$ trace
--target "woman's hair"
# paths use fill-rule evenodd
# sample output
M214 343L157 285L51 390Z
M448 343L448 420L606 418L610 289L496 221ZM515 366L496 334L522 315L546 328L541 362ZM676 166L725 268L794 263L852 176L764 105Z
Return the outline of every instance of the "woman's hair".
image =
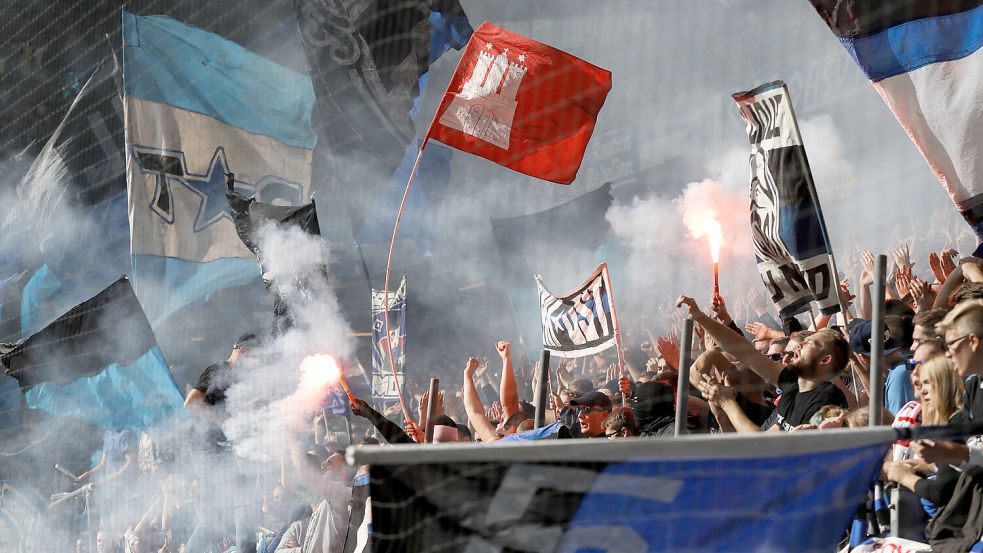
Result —
M922 404L922 416L923 424L930 425L937 425L946 424L955 413L962 409L963 382L951 361L943 356L936 356L923 363L919 371L923 379L928 378L932 388L932 400L931 405Z

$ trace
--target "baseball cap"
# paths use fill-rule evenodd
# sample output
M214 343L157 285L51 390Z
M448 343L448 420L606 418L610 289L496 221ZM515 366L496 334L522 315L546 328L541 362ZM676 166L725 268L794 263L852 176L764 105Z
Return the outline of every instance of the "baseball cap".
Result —
M871 356L872 322L867 319L851 327L849 343L852 350L867 357ZM890 335L887 329L884 330L884 354L886 355L895 351L900 347Z
M574 407L579 407L583 406L590 407L599 407L605 410L611 410L612 406L612 400L605 394L598 391L590 391L577 398L571 399L569 404Z

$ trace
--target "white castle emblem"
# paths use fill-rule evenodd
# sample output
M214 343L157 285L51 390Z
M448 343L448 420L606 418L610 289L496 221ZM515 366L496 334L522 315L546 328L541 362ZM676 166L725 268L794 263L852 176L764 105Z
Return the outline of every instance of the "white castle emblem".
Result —
M525 55L518 55L515 62L509 62L507 47L496 57L491 51L492 43L485 43L485 50L480 51L477 62L471 75L439 120L441 124L458 130L507 150L509 146L511 129L517 105L515 98L519 87L528 68L519 64L525 61Z

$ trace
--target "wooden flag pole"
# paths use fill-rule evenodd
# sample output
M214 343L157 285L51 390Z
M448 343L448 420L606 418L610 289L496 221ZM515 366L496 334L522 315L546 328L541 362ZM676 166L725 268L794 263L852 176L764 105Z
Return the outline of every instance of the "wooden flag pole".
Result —
M440 103L436 110L421 143L418 154L408 179L395 221L388 255L384 289L384 315L385 329L387 337L386 341L391 369L394 377L400 403L405 420L413 421L406 406L397 374L393 357L389 331L390 327L389 320L389 287L394 247L401 219L405 206L410 188L419 166L425 148L430 138L431 133L440 113ZM458 72L464 58L463 53L458 62L454 74ZM445 88L444 97L449 93Z
M409 191L419 166L424 150L429 139L429 129L428 134L423 139L416 159L408 179L395 221L388 255L384 288L384 318L386 337L386 344L390 366L394 378L400 404L405 420L413 421L405 402L395 365L391 340L389 316L389 290L392 262L395 242L398 232L399 226L408 196Z
M603 266L603 272L606 278L608 285L608 299L610 306L614 325L614 329L619 366L619 373L621 377L625 376L623 352L620 329L615 304L613 293L613 287L606 262ZM622 393L622 407L627 407L627 397ZM620 376L619 378L619 390L620 388Z

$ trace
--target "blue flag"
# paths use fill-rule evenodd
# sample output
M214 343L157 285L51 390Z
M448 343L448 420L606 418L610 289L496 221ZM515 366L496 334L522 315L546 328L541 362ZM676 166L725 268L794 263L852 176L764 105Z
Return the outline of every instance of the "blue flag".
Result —
M112 429L123 428L144 429L172 416L184 416L183 397L172 378L167 364L156 343L154 335L128 280L122 278L96 296L77 306L12 349L0 352L0 366L24 388L27 406L62 416L76 417L96 426Z
M795 434L704 436L669 439L551 440L518 444L474 444L428 448L413 446L358 448L354 462L371 466L373 552L381 553L399 551L637 551L660 552L699 551L730 552L763 551L825 552L834 550L881 468L884 454L895 436L890 427Z
M310 201L311 157L317 139L311 124L314 95L310 78L274 63L216 35L165 17L140 17L123 12L123 73L126 137L126 156L134 285L153 325L187 304L202 301L215 291L258 281L260 274L255 258L236 235L226 194L228 174L234 174L234 191L267 204L298 205Z

